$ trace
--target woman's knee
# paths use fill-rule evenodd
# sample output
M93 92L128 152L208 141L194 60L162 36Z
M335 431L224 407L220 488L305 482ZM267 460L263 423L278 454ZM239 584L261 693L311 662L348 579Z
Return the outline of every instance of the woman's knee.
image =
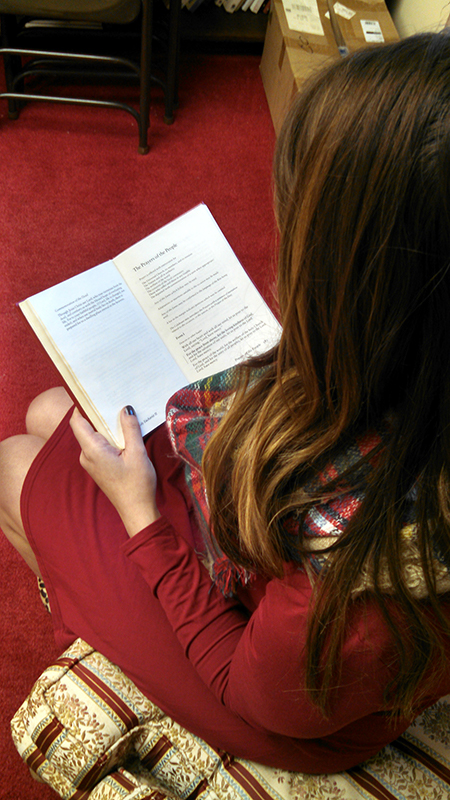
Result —
M32 463L44 443L43 438L27 435L18 435L0 442L0 527L6 537L34 572L39 575L39 568L32 549L29 544L25 533L21 515L21 495L25 478Z
M27 435L18 435L0 442L0 526L7 535L8 528L21 532L22 524L20 510L20 500L23 484L28 471L33 461L44 443L43 439Z
M31 403L28 410L26 418L26 427L28 434L39 437L45 440L49 438L73 404L71 398L63 387L55 387L38 395Z

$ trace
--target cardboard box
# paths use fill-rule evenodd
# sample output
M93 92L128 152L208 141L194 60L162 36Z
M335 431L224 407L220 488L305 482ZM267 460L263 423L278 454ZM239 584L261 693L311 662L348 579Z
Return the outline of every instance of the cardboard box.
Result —
M278 134L283 120L294 96L305 80L328 63L341 57L331 23L326 0L317 0L321 26L323 33L312 33L293 30L289 26L283 0L271 0L271 5L260 69L264 87L276 133ZM338 11L337 18L341 33L350 52L378 41L393 42L400 38L385 4L382 0L344 0L345 4L334 4ZM284 0L288 9L291 5L288 0Z

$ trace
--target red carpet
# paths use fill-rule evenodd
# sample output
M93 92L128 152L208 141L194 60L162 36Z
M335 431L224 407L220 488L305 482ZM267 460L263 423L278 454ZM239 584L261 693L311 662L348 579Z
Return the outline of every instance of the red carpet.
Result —
M274 134L260 77L258 56L225 56L185 55L182 60L179 110L174 126L164 126L162 99L156 90L151 112L151 150L147 156L138 156L136 122L120 111L39 104L28 105L16 121L8 121L5 100L0 101L0 244L0 409L0 438L23 432L26 407L33 396L58 381L14 303L58 281L109 258L200 201L207 203L251 277L270 303L273 269L275 236L271 192L271 168ZM9 720L30 689L31 685L56 653L49 618L39 600L35 580L2 536L0 540L1 575L0 592L1 645L0 668L0 800L45 800L56 796L51 790L32 781L10 741Z

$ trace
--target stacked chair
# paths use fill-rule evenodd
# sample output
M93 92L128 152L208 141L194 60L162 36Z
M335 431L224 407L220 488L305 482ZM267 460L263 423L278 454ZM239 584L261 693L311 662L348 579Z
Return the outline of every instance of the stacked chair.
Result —
M9 118L16 119L23 101L47 101L104 106L123 110L133 115L137 122L139 131L139 153L148 153L148 136L154 17L153 0L0 0L1 54L4 60L6 89L0 96L8 101ZM121 101L29 92L30 78L40 76L48 80L62 78L66 81L82 83L94 79L121 82L133 78L139 81L139 109ZM159 81L163 86L165 99L165 122L172 123L177 99L177 75L178 71L180 0L170 0L168 16L164 78ZM140 47L135 46L129 58L123 55L124 42L135 41L140 38ZM35 48L35 43L44 41L45 48ZM62 49L61 42L69 45Z

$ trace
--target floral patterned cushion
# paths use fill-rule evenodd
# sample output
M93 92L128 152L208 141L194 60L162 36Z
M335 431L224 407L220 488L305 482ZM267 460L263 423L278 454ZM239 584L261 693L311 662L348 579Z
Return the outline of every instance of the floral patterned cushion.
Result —
M66 800L196 800L348 800L439 800L450 797L450 696L425 711L403 735L373 758L356 768L339 774L314 776L269 768L219 752L178 725L145 697L120 669L79 639L51 666L42 674L11 722L13 739L20 754L32 772Z

